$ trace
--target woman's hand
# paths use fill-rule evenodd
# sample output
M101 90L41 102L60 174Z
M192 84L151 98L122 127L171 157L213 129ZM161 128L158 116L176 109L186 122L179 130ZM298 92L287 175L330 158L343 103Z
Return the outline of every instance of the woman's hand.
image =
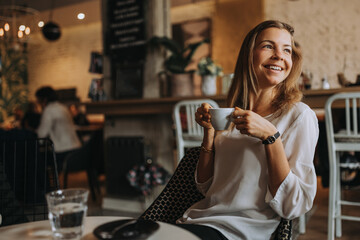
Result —
M208 150L213 150L213 151L201 151L197 167L197 180L199 183L203 183L209 180L213 176L214 168L214 154L213 154L214 148L214 143L215 131L210 121L211 117L209 111L211 107L209 103L203 103L197 110L195 114L195 119L198 124L204 128L204 134L203 138L202 147Z
M211 117L209 113L209 109L212 107L207 103L203 103L197 110L197 111L195 114L195 119L197 123L201 126L206 129L212 129L213 131L213 127L210 121Z
M256 113L252 111L248 110L244 110L240 108L236 107L235 106L235 111L233 113L234 120L233 121L235 125L236 129L240 130L240 133L244 134L264 140L270 136L274 135L277 131L277 130L274 125L267 120Z

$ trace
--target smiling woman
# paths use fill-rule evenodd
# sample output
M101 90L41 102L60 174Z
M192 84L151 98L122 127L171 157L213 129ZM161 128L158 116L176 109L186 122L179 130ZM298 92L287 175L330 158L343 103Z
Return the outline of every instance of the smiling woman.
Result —
M260 89L265 88L270 88L278 84L287 78L290 73L292 66L292 57L291 36L288 31L276 28L268 28L261 32L257 38L255 43L254 56L254 67Z
M185 228L193 232L202 231L198 226L203 224L218 231L205 239L269 239L279 224L280 218L291 219L301 216L311 209L316 192L317 181L313 161L314 153L319 131L315 113L304 103L299 102L301 94L296 84L301 70L301 52L294 46L293 27L278 21L266 21L261 23L248 33L242 45L236 66L235 73L228 97L228 107L233 108L232 123L225 131L216 131L211 122L212 115L211 106L204 102L195 114L196 122L204 128L204 135L195 177L199 191L203 193L204 198L190 207L177 222L185 225Z

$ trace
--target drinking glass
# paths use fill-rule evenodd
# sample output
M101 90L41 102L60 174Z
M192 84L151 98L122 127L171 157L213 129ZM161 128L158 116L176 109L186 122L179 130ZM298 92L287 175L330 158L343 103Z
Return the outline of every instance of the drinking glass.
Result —
M66 189L64 190L59 190L48 193L46 196L49 212L49 218L53 234L54 239L58 240L63 239L81 239L83 231L84 221L87 211L87 202L89 191L85 189Z

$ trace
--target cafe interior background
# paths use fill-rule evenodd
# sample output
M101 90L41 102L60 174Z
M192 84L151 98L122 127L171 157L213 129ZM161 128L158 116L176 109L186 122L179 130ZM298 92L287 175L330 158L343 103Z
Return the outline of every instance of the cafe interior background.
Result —
M158 74L163 68L164 52L157 53L152 49L147 50L145 59L142 63L143 69L140 95L127 97L124 91L124 96L114 93L114 86L113 59L109 56L106 44L107 0L55 0L51 1L41 0L8 0L1 1L0 6L15 4L24 4L39 11L38 18L46 23L51 20L59 25L61 32L60 38L55 41L48 41L37 27L33 29L25 42L21 42L21 48L25 46L25 54L27 61L27 98L34 101L34 93L40 86L49 85L56 89L76 89L76 96L79 105L91 106L92 100L89 96L89 89L93 79L103 79L103 85L109 104L105 105L103 114L95 111L87 116L94 122L103 124L104 128L103 136L104 140L116 136L144 136L152 147L152 157L171 173L176 165L172 158L174 149L173 125L170 113L162 114L141 115L139 112L146 111L148 104L134 106L139 109L136 114L116 113L116 109L126 105L126 100L135 105L137 99L153 99L162 98ZM359 52L360 32L360 2L356 0L340 1L336 0L147 0L145 29L147 40L152 36L170 36L175 26L184 26L188 24L206 23L205 30L210 39L210 44L204 44L194 58L199 59L202 54L208 55L222 66L225 74L232 74L241 43L246 33L254 26L265 19L278 19L294 26L296 39L303 51L304 58L303 71L312 75L311 90L322 89L322 79L327 78L331 88L340 88L338 73L343 73L348 82L355 83L360 72L360 56ZM103 58L103 72L89 72L92 53L100 54ZM193 96L201 96L201 80L195 73L194 90ZM201 34L201 29L186 35L190 41L198 41ZM222 95L221 83L222 78L218 76L218 86L217 97ZM81 20L77 18L78 13L85 13L85 18ZM116 105L116 100L123 101L122 105ZM4 37L0 37L0 41L4 41Z

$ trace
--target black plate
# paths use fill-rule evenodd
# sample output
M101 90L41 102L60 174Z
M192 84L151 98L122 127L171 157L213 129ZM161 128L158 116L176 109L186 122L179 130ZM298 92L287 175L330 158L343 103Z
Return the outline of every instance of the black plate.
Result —
M137 220L128 219L124 220L119 220L106 223L101 225L94 229L93 234L99 239L110 239L139 240L146 239L155 231L159 228L159 224L153 221L149 220Z

